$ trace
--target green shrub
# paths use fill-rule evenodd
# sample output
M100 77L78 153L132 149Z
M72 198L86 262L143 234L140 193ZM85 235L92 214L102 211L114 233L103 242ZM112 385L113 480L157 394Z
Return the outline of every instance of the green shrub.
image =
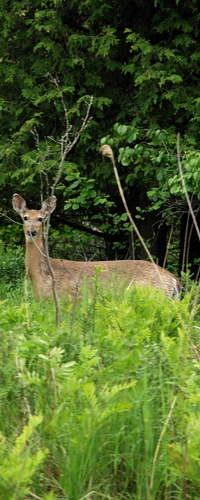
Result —
M21 433L16 439L13 445L1 434L0 435L0 495L2 500L9 500L20 499L24 500L29 495L33 476L35 472L45 459L45 458L49 450L43 450L34 444L33 436L37 427L42 421L42 417L38 416L32 416L30 415L28 424L25 425Z
M93 297L89 298L84 287L82 299L77 302L69 303L63 300L61 304L63 321L59 327L55 327L55 308L53 302L36 303L31 295L14 300L11 294L0 306L0 340L1 344L0 363L0 429L5 443L10 445L3 455L8 477L13 466L13 482L7 490L8 499L11 491L15 500L22 498L49 498L79 500L84 498L118 500L132 499L139 500L181 500L187 490L190 500L197 500L199 493L199 473L200 453L199 438L200 392L199 357L198 352L199 312L192 295L187 294L181 302L167 300L161 292L150 288L134 289L116 294L117 290L104 292L97 286ZM24 425L29 425L30 415L42 417L40 424L34 431L35 447L31 439L27 444L28 468L25 484L21 480L16 484L15 463L8 461ZM0 474L0 498L4 497L5 483ZM41 461L36 460L36 449L40 453Z
M6 297L8 292L17 288L21 283L22 278L24 273L24 252L22 248L18 247L14 249L7 247L0 241L0 298Z

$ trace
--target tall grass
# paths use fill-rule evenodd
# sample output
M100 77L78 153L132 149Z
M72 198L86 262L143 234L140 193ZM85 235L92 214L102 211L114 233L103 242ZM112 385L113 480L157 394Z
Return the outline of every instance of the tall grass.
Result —
M62 325L55 327L54 302L36 303L29 291L17 296L7 290L0 307L0 432L0 496L1 500L34 498L38 499L95 500L106 499L165 500L196 499L200 497L200 412L199 311L192 295L188 293L181 302L173 302L166 299L162 293L150 288L134 289L120 292L114 289L103 292L98 282L93 297L89 297L85 285L80 301L71 302L62 301Z

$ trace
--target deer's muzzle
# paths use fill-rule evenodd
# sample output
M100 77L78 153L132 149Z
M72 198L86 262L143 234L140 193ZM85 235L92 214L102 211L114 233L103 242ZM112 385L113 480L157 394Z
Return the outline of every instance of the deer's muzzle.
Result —
M31 228L27 231L27 235L32 237L36 236L37 232L35 228Z

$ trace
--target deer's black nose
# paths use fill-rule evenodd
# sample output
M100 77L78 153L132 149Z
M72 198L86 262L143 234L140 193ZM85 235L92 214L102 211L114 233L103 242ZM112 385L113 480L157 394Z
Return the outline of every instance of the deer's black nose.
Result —
M30 228L27 232L28 235L34 237L37 233L36 229L34 228Z

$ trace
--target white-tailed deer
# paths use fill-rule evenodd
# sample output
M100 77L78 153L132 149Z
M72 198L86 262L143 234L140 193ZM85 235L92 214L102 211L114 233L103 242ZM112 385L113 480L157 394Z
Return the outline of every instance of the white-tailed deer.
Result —
M89 280L95 276L95 268L101 268L100 278L102 283L105 283L112 279L119 278L119 284L124 283L128 288L133 284L146 286L151 284L158 289L163 290L168 297L180 294L180 285L179 281L173 274L151 262L136 260L104 261L97 261L93 262L89 261L83 262L50 258L51 265L55 273L56 287L58 295L68 294L71 295L76 294L78 289L83 283L84 279ZM48 215L53 212L56 206L56 199L54 196L50 197L43 202L40 210L28 209L25 200L18 194L14 194L13 199L13 208L19 213L22 218L26 242L26 255L25 260L26 272L30 279L37 298L47 298L52 295L52 277L49 268L43 244L43 236L42 231L43 222Z

